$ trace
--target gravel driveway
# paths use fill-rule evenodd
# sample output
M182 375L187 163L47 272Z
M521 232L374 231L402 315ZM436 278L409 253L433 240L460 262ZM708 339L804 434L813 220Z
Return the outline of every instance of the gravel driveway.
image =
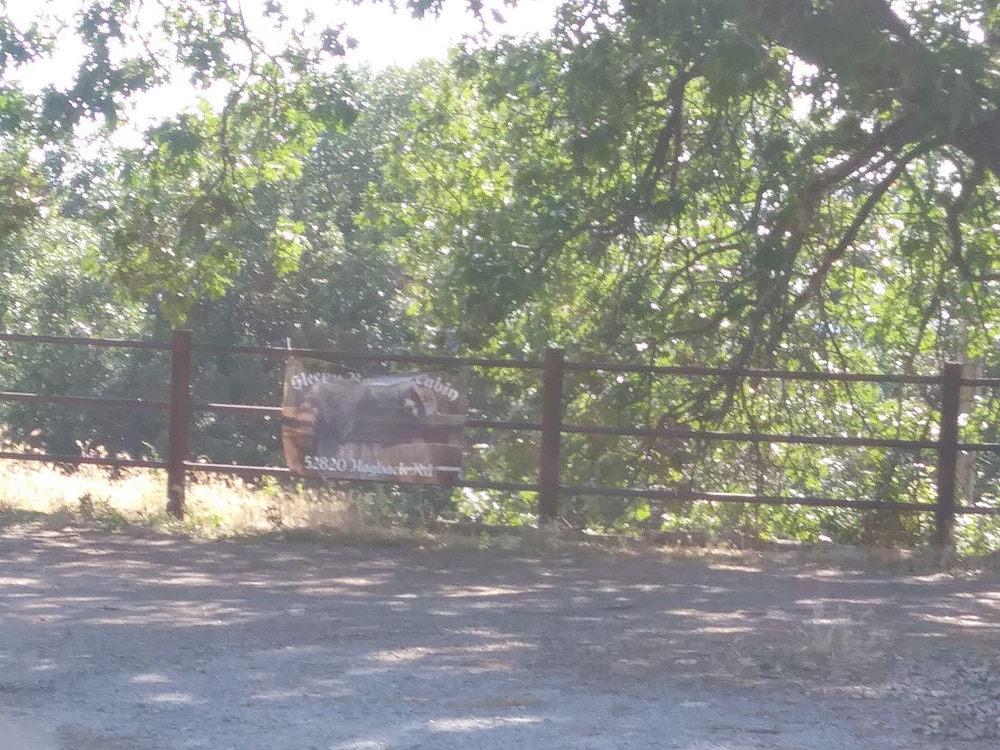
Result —
M580 551L536 554L460 549L421 549L415 544L272 540L202 542L157 535L110 535L87 529L47 530L38 524L0 527L0 750L274 750L374 750L384 748L682 748L686 750L826 750L916 748L985 750L1000 747L1000 577L907 574L744 559L671 560L651 555L605 555Z

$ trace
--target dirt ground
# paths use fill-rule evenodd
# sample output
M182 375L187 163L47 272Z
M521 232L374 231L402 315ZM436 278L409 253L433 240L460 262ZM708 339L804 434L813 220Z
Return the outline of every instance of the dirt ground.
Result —
M676 748L688 750L919 748L982 750L1000 745L1000 574L914 573L836 556L711 556L675 559L655 552L610 554L571 548L508 551L341 539L201 541L137 531L113 534L82 528L54 529L36 522L0 527L0 750L356 749L399 748Z

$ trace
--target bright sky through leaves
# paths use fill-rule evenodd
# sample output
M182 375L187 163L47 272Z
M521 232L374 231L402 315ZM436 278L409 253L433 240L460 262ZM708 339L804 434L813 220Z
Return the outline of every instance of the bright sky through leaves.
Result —
M344 41L350 36L357 44L348 50L344 60L354 66L368 65L377 69L398 66L408 67L425 58L444 59L450 49L465 37L482 31L484 20L490 36L510 35L520 37L535 33L544 34L551 29L558 4L555 0L533 0L508 9L500 3L486 3L482 19L474 16L463 2L446 3L440 15L415 20L405 8L395 12L385 3L332 3L321 0L285 0L279 4L294 26L308 14L315 16L314 29L344 27ZM7 5L4 10L16 23L25 27L36 21L44 28L63 28L56 54L15 71L11 77L29 91L39 91L48 85L68 88L77 73L84 50L73 30L75 16L86 4L80 0L53 0L47 4ZM120 128L113 138L118 146L138 145L138 131L168 114L191 106L197 98L206 98L219 107L226 93L221 89L196 92L182 77L159 88L154 96L138 97L128 118L132 127ZM242 4L247 19L261 38L268 39L271 22L260 13L260 4L252 1ZM281 45L280 36L271 32L273 43ZM504 19L499 23L493 9ZM85 135L89 128L82 128L79 133Z
M287 0L280 5L292 21L301 20L306 13L314 14L319 27L344 25L345 34L357 40L357 47L348 51L347 61L352 64L367 64L377 68L411 65L421 59L431 57L443 59L450 47L460 42L463 37L481 30L483 22L473 16L462 2L446 4L440 16L415 19L404 9L395 12L384 3L331 3L320 0ZM72 32L73 17L85 4L73 0L55 0L48 4L7 4L3 11L24 27L34 21L40 21L45 28L66 24L67 28L59 47L62 52L51 60L31 66L31 75L22 76L26 83L42 85L71 78L76 67L67 63L67 57L80 51L79 44ZM533 33L545 33L551 28L558 3L553 0L532 0L511 8L497 7L505 23L496 23L489 12L485 13L488 30L495 35L506 34L520 37ZM261 17L254 1L243 6L249 20L260 24Z
M295 16L310 8L324 24L345 23L345 32L359 41L358 47L347 54L350 63L366 63L379 68L395 65L408 66L423 58L443 58L449 48L460 41L463 36L480 30L480 22L467 11L464 3L447 3L440 18L412 19L405 10L394 14L386 4L355 6L324 3L320 0L293 0L284 6ZM502 25L490 22L488 27L493 33L517 36L546 32L552 25L556 3L551 0L534 0L500 10L506 22Z

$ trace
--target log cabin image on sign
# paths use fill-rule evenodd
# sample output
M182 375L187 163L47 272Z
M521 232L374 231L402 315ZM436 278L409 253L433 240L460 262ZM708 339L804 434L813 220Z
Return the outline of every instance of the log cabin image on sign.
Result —
M282 414L282 436L287 466L299 475L346 479L382 479L400 483L445 484L457 476L461 468L467 395L454 376L443 373L420 372L367 378L337 370L331 363L291 357L286 368Z

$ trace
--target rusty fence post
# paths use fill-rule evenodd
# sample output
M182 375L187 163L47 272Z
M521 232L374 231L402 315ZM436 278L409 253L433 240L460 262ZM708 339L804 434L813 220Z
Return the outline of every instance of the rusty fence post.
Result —
M947 363L944 368L942 380L941 403L941 421L938 442L937 489L937 502L935 512L935 544L940 547L951 546L955 516L958 460L960 451L959 446L959 437L963 372L962 364L956 363Z
M185 462L188 456L189 444L190 390L192 355L192 331L178 329L173 332L171 343L171 371L169 403L168 450L167 462L168 494L167 512L179 519L184 518L185 474Z
M546 351L542 395L543 399L539 478L538 485L538 515L540 524L548 523L556 519L558 515L560 477L563 375L565 356L564 350L550 347Z

